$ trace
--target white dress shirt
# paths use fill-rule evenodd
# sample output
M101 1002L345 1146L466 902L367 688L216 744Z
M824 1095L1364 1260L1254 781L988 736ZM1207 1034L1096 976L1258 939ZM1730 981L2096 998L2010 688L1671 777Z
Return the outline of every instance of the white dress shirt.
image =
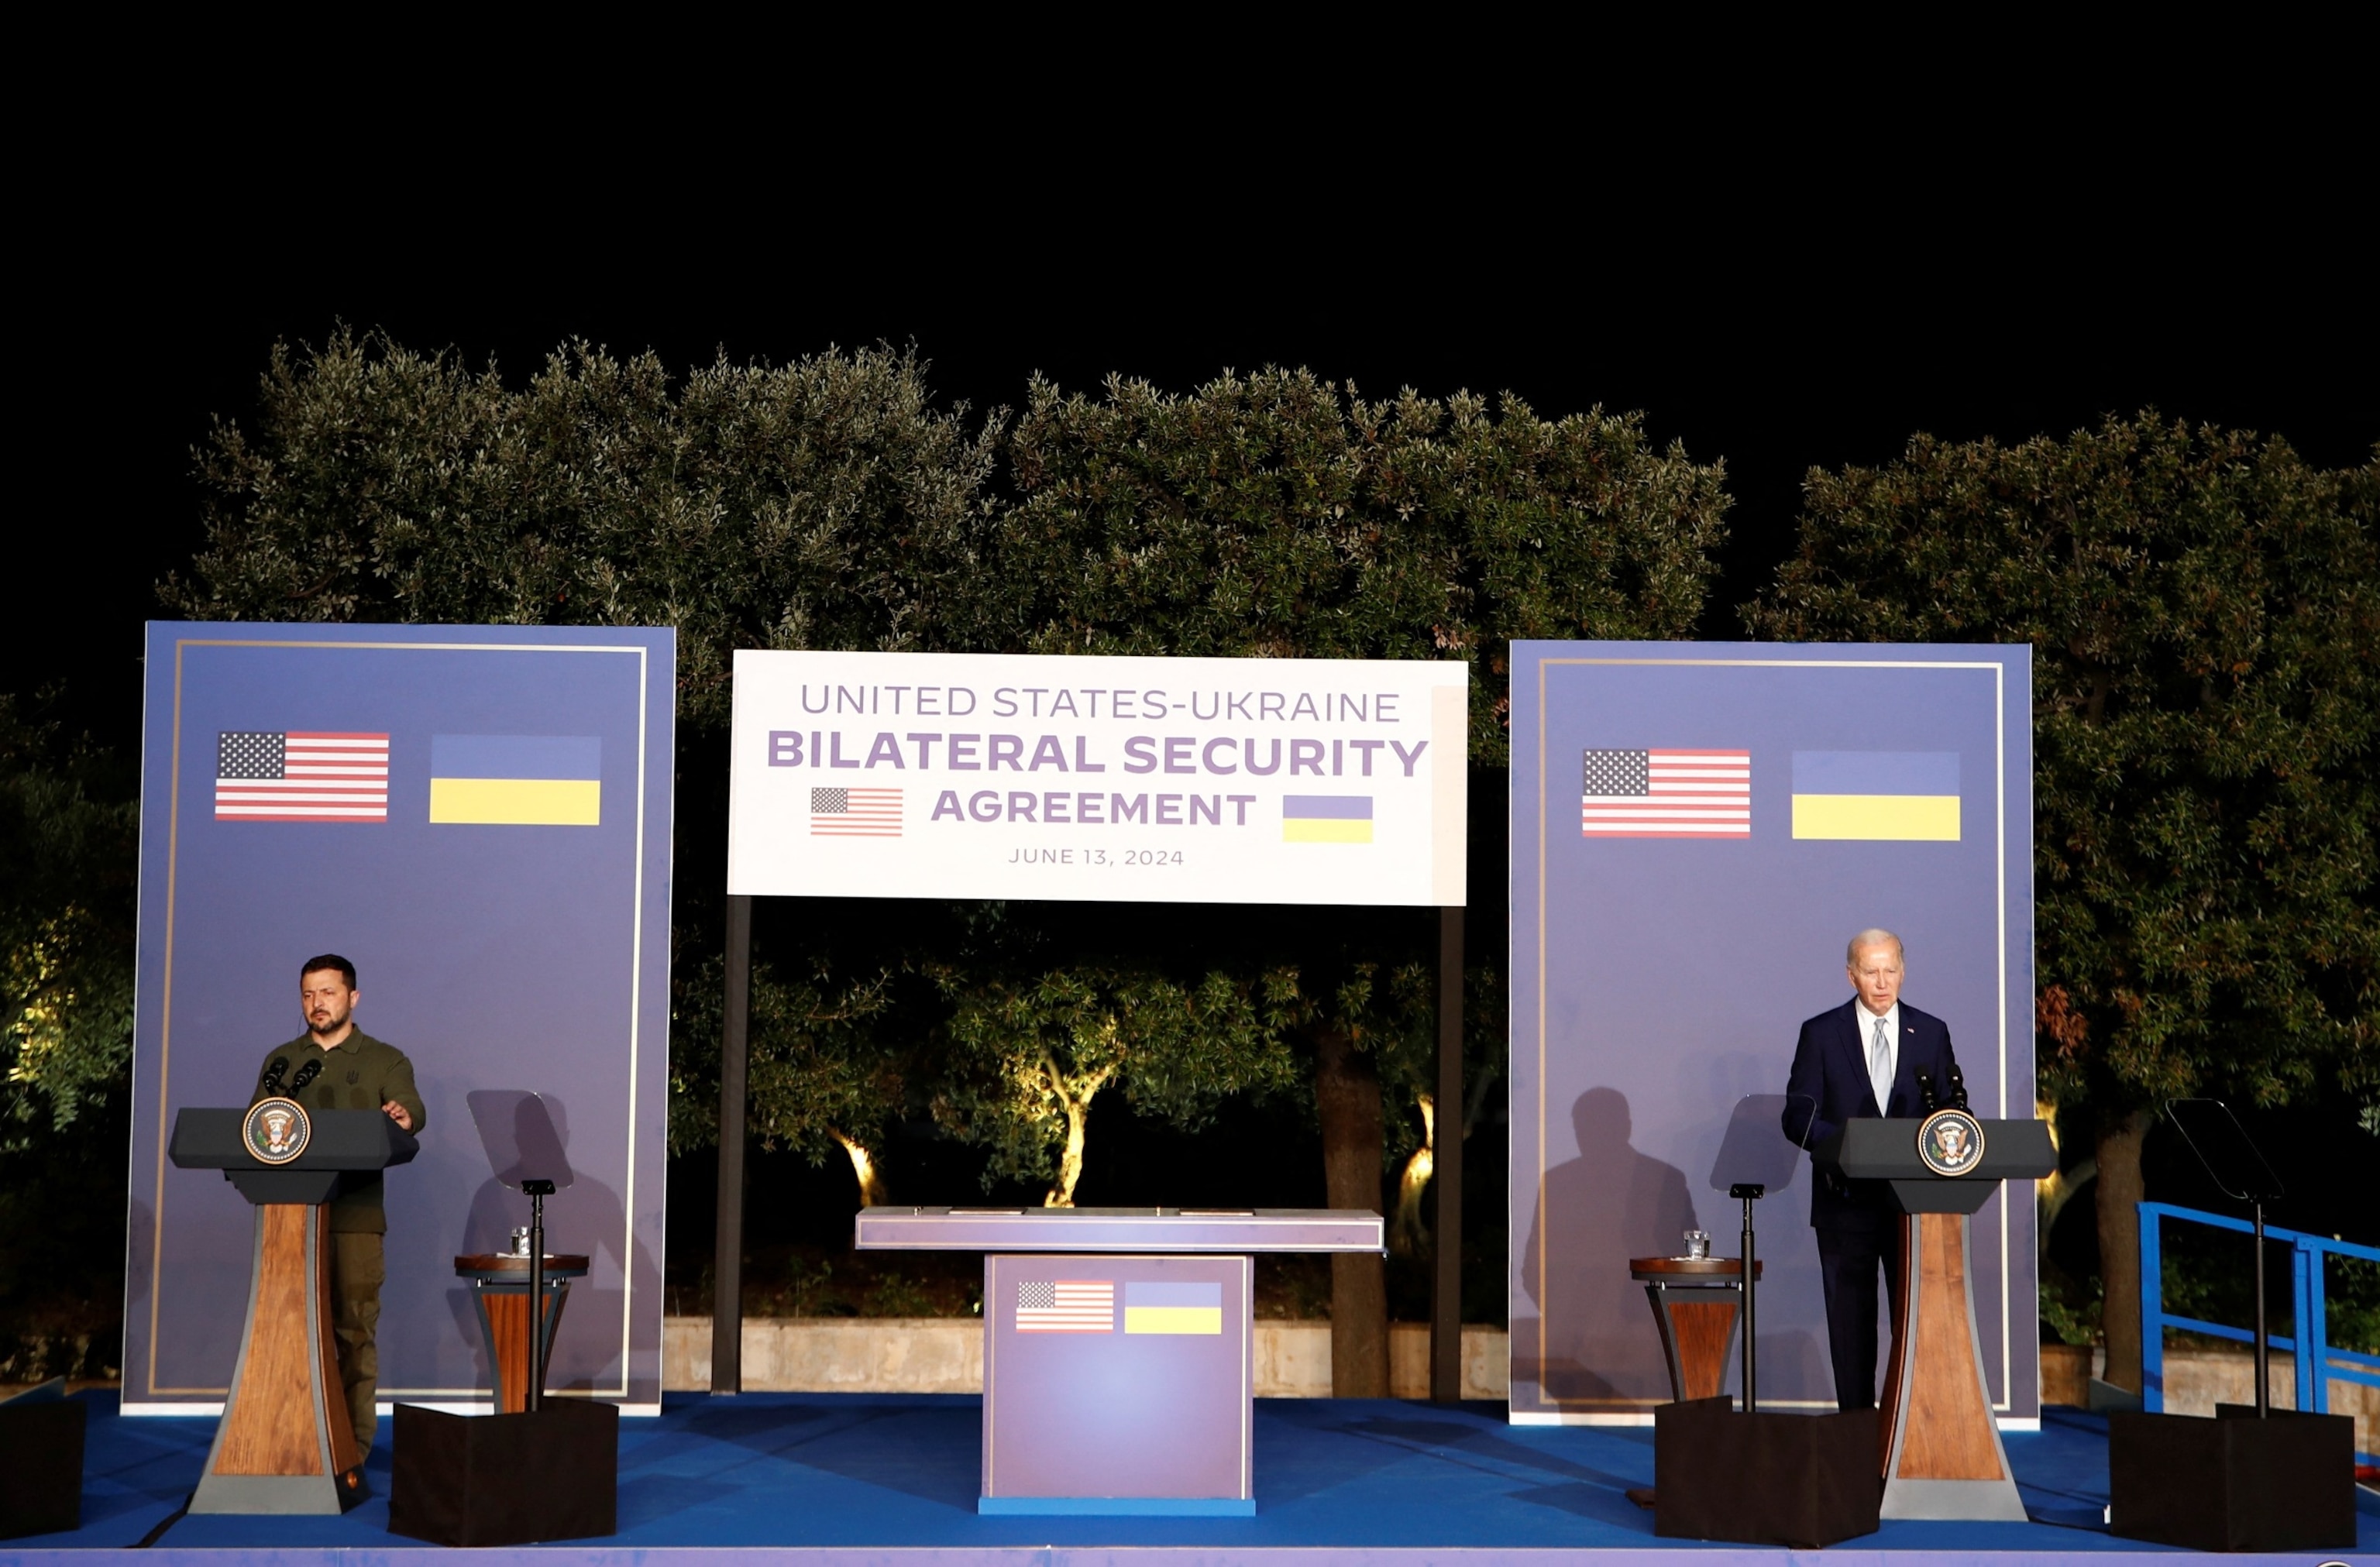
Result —
M1873 1046L1878 1017L1862 1002L1855 1005L1854 1011L1861 1032L1860 1050L1863 1061L1867 1063L1871 1084L1880 1113L1888 1114L1890 1096L1898 1067L1900 1011L1897 1001L1881 1017L1887 1047L1884 1073L1880 1078L1876 1075L1873 1053Z

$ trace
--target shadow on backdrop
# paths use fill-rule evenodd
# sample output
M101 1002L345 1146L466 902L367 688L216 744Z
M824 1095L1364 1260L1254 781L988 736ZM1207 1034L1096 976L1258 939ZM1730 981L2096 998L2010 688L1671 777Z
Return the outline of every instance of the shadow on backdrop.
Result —
M1675 1255L1682 1249L1684 1232L1700 1228L1686 1177L1678 1168L1633 1148L1630 1102L1617 1088L1595 1087L1579 1097L1572 1110L1580 1157L1552 1167L1543 1177L1522 1264L1523 1286L1539 1311L1538 1342L1514 1342L1515 1379L1534 1378L1548 1397L1565 1402L1621 1402L1632 1404L1669 1399L1668 1375L1656 1327L1641 1288L1629 1278L1632 1257Z
M577 1253L612 1259L620 1280L631 1281L638 1291L660 1289L660 1269L640 1243L624 1254L629 1233L622 1198L610 1185L572 1172L568 1108L561 1096L485 1088L466 1096L493 1175L473 1193L458 1253L500 1252L510 1248L512 1229L529 1224L530 1201L516 1189L520 1179L532 1175L554 1179L562 1191L548 1200L545 1219L548 1254ZM584 1391L616 1386L621 1374L621 1334L626 1293L615 1284L597 1284L603 1270L595 1268L587 1278L572 1282L552 1352L548 1386L555 1390ZM482 1386L493 1385L469 1287L464 1285L448 1292L448 1304L465 1342L470 1344Z

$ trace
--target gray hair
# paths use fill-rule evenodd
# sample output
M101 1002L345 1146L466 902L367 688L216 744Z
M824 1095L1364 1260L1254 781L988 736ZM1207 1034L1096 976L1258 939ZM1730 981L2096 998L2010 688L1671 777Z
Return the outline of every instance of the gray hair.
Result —
M1852 938L1847 947L1847 964L1855 966L1860 950L1890 942L1905 967L1905 948L1900 937L1893 932L1880 928L1869 928L1859 932Z

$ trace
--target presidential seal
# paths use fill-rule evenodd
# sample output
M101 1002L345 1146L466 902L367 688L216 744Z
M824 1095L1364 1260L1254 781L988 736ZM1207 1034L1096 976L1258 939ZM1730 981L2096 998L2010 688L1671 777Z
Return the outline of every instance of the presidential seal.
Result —
M1961 1176L1972 1172L1980 1162L1985 1145L1981 1124L1968 1111L1953 1108L1937 1111L1922 1120L1917 1134L1917 1151L1921 1160L1931 1172L1941 1176Z
M310 1137L310 1124L306 1111L296 1100L278 1097L262 1099L249 1109L242 1123L243 1142L253 1158L268 1166L290 1163L302 1154Z

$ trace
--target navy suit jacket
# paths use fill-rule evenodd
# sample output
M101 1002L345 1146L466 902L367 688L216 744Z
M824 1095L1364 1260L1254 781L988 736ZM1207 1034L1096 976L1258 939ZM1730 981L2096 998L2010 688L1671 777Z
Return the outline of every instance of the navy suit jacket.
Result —
M1789 1082L1783 1129L1788 1138L1814 1149L1841 1129L1843 1122L1857 1117L1915 1117L1923 1111L1915 1076L1922 1072L1930 1076L1940 1102L1949 1101L1950 1069L1955 1062L1948 1029L1941 1020L1900 1002L1896 1075L1888 1105L1877 1106L1868 1073L1866 1038L1872 1036L1872 1017L1855 998L1806 1021L1802 1026ZM1884 1183L1843 1180L1822 1173L1813 1184L1811 1223L1819 1228L1878 1229L1899 1213Z

